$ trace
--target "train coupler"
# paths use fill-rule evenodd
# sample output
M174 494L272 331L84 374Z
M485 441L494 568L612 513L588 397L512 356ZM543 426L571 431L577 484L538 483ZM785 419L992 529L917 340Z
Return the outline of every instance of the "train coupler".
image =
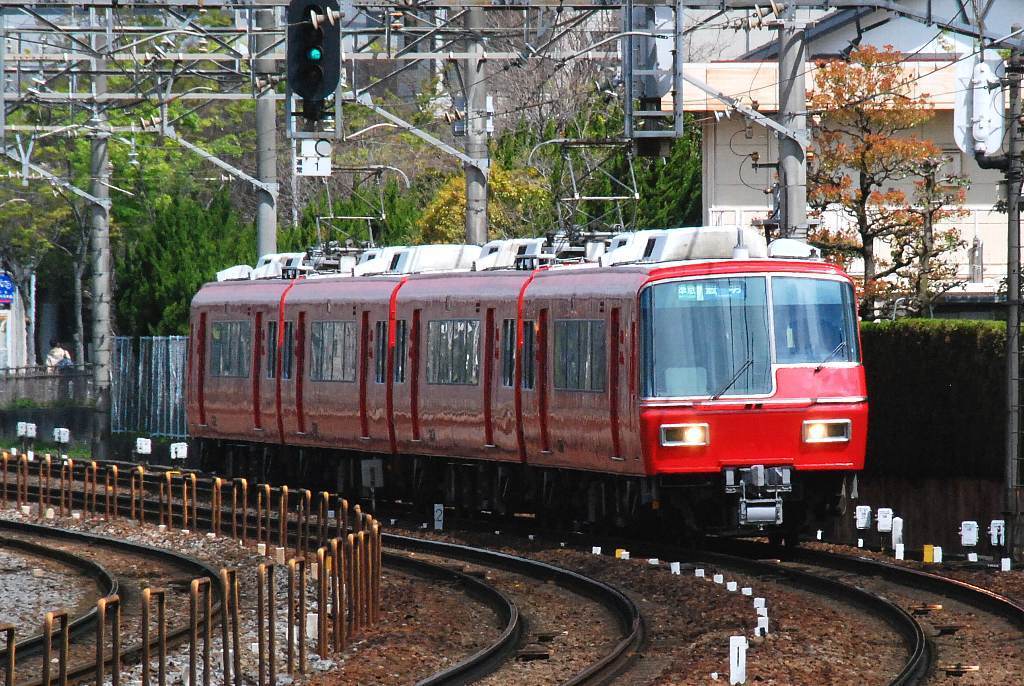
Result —
M754 465L746 468L729 468L724 471L726 493L739 494L738 522L739 526L758 526L781 525L783 521L783 503L782 494L792 492L791 467Z

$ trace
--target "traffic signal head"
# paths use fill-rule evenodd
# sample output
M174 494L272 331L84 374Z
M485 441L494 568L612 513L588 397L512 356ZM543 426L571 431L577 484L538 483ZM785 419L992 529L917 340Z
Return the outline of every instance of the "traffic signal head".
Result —
M290 90L309 102L319 102L330 96L336 90L340 77L340 14L337 0L291 0L287 14L288 27L287 38L287 77Z

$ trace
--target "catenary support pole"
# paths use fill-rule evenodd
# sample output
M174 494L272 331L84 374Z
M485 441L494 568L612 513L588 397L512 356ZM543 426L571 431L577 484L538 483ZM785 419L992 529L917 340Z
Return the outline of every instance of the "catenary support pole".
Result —
M1020 518L1019 482L1020 452L1020 305L1020 196L1023 164L1021 158L1022 145L1021 124L1022 109L1020 80L1024 66L1024 59L1019 49L1012 49L1008 67L1010 109L1007 178L1006 184L1008 221L1007 304L1007 405L1005 487L1005 508L1007 515L1007 540L1012 556L1017 557L1021 551L1022 528Z
M804 28L797 24L795 4L790 4L786 10L779 31L779 124L799 132L806 132L806 88L805 83L806 61ZM803 239L807 237L807 174L805 153L800 144L787 136L779 135L779 170L782 187L782 220L781 229L784 236Z
M259 180L272 188L277 188L277 139L275 90L266 85L256 101L257 161ZM277 216L276 197L266 190L257 188L258 205L257 212L257 258L266 254L277 252ZM276 29L276 9L257 9L255 45L258 54L272 50L275 40L271 30ZM257 59L254 66L257 78L267 81L278 72L274 59Z
M108 458L111 422L110 410L112 326L111 321L111 262L109 217L109 182L110 166L108 144L110 135L103 96L107 91L106 60L101 57L93 59L93 81L97 102L93 107L90 172L90 192L98 201L90 206L90 239L92 255L92 355L94 390L96 398L92 445L92 457L100 460ZM111 9L106 9L102 15L95 9L92 17L97 56L104 54L107 40L104 27L100 24L109 22Z
M464 76L466 91L466 154L481 166L465 164L466 184L466 243L481 245L487 241L488 225L487 203L488 199L488 183L484 167L488 154L486 124L486 89L484 85L484 42L480 31L484 23L484 9L478 6L467 8L465 26L469 35L467 51L471 56L465 61Z

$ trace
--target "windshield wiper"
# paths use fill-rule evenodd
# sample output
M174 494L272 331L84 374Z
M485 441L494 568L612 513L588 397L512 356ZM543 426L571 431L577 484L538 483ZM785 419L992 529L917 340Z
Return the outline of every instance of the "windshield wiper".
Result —
M813 373L818 373L823 369L825 364L827 363L834 357L842 350L847 347L846 341L841 341L829 354L829 355L816 366Z
M728 390L733 386L745 370L753 365L753 357L747 359L744 363L735 373L728 383L710 398L712 400L717 400Z

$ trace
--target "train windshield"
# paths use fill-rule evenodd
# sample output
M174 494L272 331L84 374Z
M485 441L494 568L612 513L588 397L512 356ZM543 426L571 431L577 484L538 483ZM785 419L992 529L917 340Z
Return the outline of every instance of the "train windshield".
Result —
M771 305L767 296L768 280L764 277L736 277L679 281L653 285L642 292L641 307L643 334L643 391L645 397L719 397L769 394L772 389L771 364L818 364L858 361L859 357L853 290L848 282L806 277L774 276L770 279ZM774 332L774 360L770 340Z
M859 359L858 344L852 287L848 283L821 279L775 276L771 282L776 362L782 364L820 364L826 362L851 362Z
M681 281L654 285L644 290L642 296L644 397L662 397L758 395L771 393L771 356L766 281L765 277L734 277Z

